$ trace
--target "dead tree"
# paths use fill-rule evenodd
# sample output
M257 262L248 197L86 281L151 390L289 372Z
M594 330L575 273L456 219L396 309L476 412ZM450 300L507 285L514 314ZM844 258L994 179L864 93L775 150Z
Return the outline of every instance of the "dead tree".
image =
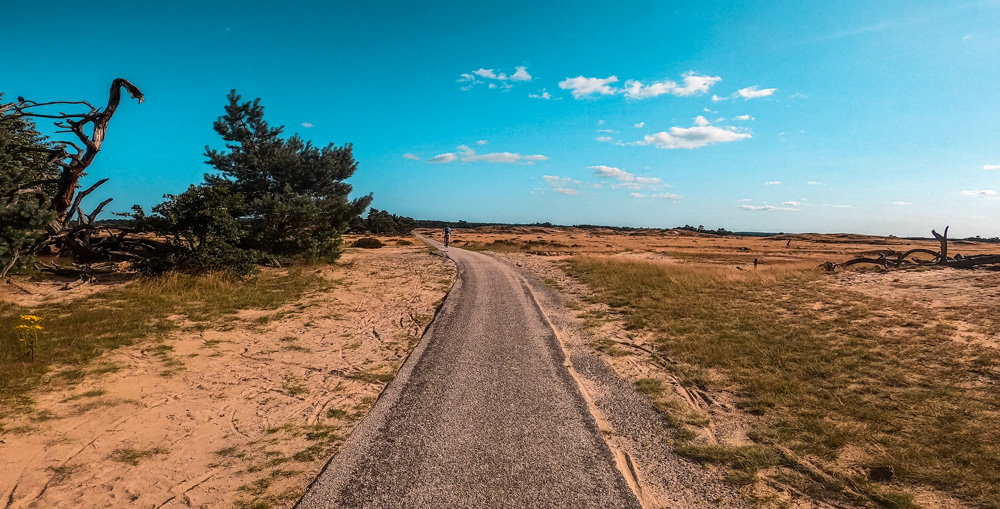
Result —
M947 236L949 227L946 227L942 235L932 229L931 234L940 242L940 252L935 252L928 249L917 248L902 252L887 250L878 254L878 258L866 257L858 257L841 263L831 262L826 262L819 267L831 271L857 264L868 264L879 265L885 268L897 268L909 266L943 266L955 268L971 268L982 265L1000 264L1000 254L980 255L965 257L957 253L954 258L948 258L948 241ZM932 256L930 260L910 258L914 254L926 254Z
M120 103L122 87L141 104L144 98L140 90L126 79L118 78L112 82L107 105L103 110L86 101L56 101L39 103L19 97L16 103L0 104L0 111L12 110L16 116L50 119L55 119L54 124L61 129L56 133L73 133L79 142L60 140L52 142L52 147L46 150L49 154L49 163L59 166L59 176L56 180L57 188L55 195L51 197L51 206L58 216L58 222L64 228L70 223L79 205L79 199L74 201L79 180L94 160L103 145L109 124ZM83 105L91 109L88 113L48 113L49 108L61 105ZM106 179L93 186L90 191L106 181ZM35 186L53 182L35 182ZM41 189L36 187L28 186L28 189Z
M140 89L124 78L118 78L111 83L107 105L102 108L85 101L62 101L38 102L18 97L15 103L0 104L0 111L7 115L43 119L53 119L58 133L72 134L76 138L52 141L46 148L25 148L46 153L49 164L58 169L55 179L30 182L16 192L20 195L34 195L55 212L56 220L48 226L46 233L32 248L31 253L36 253L44 247L51 246L58 252L69 250L75 259L87 262L128 260L135 257L127 252L125 239L128 229L97 225L95 220L112 199L105 199L87 215L81 209L81 201L109 179L103 179L78 193L79 182L100 151L105 139L110 122L120 104L123 89L141 104L144 99ZM87 107L89 111L77 113L58 111L62 106ZM93 233L105 229L108 234L95 243ZM133 247L146 245L141 241Z

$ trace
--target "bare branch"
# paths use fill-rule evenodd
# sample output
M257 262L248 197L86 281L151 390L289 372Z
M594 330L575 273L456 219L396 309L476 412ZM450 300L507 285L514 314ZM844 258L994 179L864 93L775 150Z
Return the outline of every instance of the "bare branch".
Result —
M110 178L104 178L82 192L78 193L63 222L63 228L67 227L72 217L72 215L79 211L79 205L83 198L90 194L100 186L107 182Z
M943 235L939 234L934 230L932 230L933 236L940 242L941 246L940 259L939 263L944 264L947 260L947 237L949 226L946 226L945 230Z
M55 101L42 103L38 103L30 100L26 100L21 103L9 103L16 105L20 104L24 104L24 106L20 106L17 108L22 110L28 108L41 107L59 104L83 104L89 107L93 110L96 109L94 106L87 101Z
M113 198L108 198L101 202L88 217L87 223L92 224L96 218L100 213L109 203L113 201Z
M15 250L10 261L3 268L0 272L0 278L6 277L7 273L11 270L18 260L20 256L20 252Z

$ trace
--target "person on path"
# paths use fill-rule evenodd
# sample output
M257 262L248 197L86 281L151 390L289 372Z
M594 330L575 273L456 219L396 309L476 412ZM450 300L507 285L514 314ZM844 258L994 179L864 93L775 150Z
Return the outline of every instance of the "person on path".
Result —
M444 231L444 246L447 247L449 246L450 240L451 231L450 227L446 227Z

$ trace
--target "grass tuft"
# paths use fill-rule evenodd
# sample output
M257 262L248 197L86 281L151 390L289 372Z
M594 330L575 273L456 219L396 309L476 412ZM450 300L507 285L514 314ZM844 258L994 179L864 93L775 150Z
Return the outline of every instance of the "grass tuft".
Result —
M143 460L158 455L163 455L168 454L169 450L159 447L142 450L138 449L128 448L115 449L110 456L111 459L134 466L138 465Z

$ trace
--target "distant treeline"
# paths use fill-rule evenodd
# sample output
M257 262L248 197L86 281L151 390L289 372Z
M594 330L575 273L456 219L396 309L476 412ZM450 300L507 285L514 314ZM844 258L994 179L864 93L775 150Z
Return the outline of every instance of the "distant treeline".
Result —
M351 221L349 231L356 233L368 232L378 234L391 234L402 235L409 234L413 229L417 227L417 221L410 217L396 215L383 210L372 208L369 211L367 218L356 217Z
M523 223L481 222L470 222L462 220L457 221L425 220L419 219L415 221L417 228L443 228L447 227L460 228L474 228L491 226L498 227L551 227L555 228L568 227L583 229L605 229L614 231L625 232L645 230L683 230L706 234L729 236L758 236L763 237L781 234L782 233L756 232L733 232L721 227L715 230L710 230L701 225L697 226L686 225L673 228L657 228L583 224L565 225L560 225L549 222Z

